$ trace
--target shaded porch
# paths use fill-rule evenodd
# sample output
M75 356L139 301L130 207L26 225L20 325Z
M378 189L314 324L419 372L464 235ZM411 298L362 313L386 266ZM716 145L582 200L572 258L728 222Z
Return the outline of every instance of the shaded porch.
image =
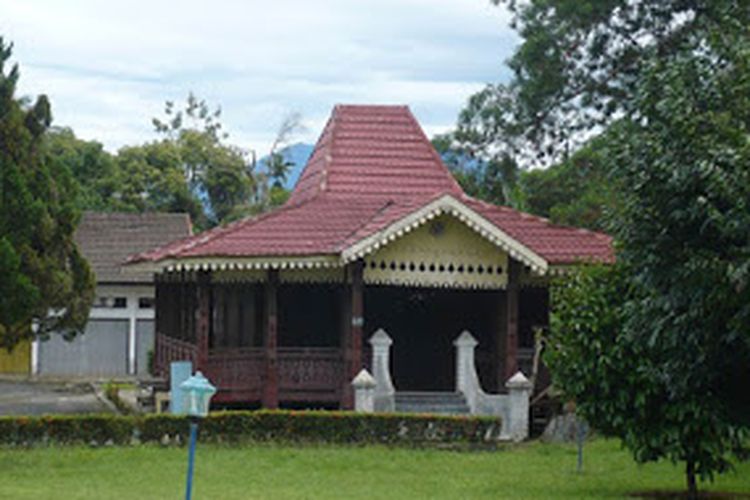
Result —
M398 391L454 391L455 359L453 341L462 330L469 330L478 339L477 368L482 386L493 392L503 391L505 382L520 366L527 374L533 349L533 326L546 326L547 296L545 288L523 288L512 282L504 289L480 290L364 284L361 267L355 264L330 271L328 281L306 282L284 280L284 274L273 270L227 279L217 272L165 273L156 281L156 375L167 378L170 361L189 360L220 389L214 400L217 405L342 407L351 409L353 394L349 383L362 367L370 368L370 345L362 339L383 327L394 339L391 368Z

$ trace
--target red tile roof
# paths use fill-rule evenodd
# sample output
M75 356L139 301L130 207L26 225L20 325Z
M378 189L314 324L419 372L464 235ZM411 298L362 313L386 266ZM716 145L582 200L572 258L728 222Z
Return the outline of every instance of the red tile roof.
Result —
M582 260L613 261L611 237L600 233L553 225L547 220L511 209L475 200L464 193L443 163L406 106L364 106L338 105L334 110L287 204L273 212L236 222L137 256L133 259L156 261L168 258L336 255L355 243L381 230L442 196L450 195L551 264L564 264Z
M338 105L334 110L290 198L291 203L303 201L324 193L383 199L390 199L448 193L458 196L462 194L461 188L444 165L407 106L352 106Z

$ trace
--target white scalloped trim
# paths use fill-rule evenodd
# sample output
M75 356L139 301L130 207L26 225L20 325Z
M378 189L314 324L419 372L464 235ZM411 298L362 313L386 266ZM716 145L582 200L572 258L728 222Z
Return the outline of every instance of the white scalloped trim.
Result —
M451 196L446 195L425 206L393 223L384 229L353 244L342 252L342 260L347 263L365 257L398 238L400 238L439 215L448 214L457 218L478 234L509 254L514 259L530 267L534 274L545 275L550 266L546 260L510 236L478 213Z

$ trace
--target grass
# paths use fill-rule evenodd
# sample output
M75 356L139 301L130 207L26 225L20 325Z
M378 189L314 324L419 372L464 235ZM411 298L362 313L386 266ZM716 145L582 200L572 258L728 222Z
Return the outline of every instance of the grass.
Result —
M531 443L492 452L459 452L430 449L412 450L399 448L314 446L298 447L266 445L238 447L198 445L194 497L200 499L295 498L360 498L392 500L402 498L620 498L633 491L661 489L681 489L683 485L682 469L667 462L637 466L615 441L598 440L586 445L584 456L584 473L575 473L576 451L574 446ZM76 447L59 447L24 449L0 449L0 498L25 499L50 498L73 499L175 499L183 497L187 449L141 446L96 448ZM750 493L750 462L738 465L736 472L720 477L707 489Z

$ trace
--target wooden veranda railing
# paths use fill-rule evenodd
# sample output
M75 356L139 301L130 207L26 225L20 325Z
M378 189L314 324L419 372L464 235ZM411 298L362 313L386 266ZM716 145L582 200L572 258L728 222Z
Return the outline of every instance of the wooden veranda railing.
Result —
M345 373L344 361L341 348L318 348L281 347L276 350L278 389L279 399L283 401L293 401L336 402L340 399ZM199 368L218 389L214 402L256 402L261 399L266 378L267 363L266 350L262 348L241 347L216 349L210 350L204 365ZM163 335L157 335L156 366L158 375L166 378L169 374L169 366L172 361L190 360L197 367L196 363L198 356L196 345Z
M341 350L337 348L320 347L316 348L306 348L284 347L278 349L279 395L281 400L310 401L338 401L344 378L344 364Z
M203 369L204 373L218 389L217 401L232 402L249 402L259 400L261 396L265 377L265 357L263 348L229 348L209 351L207 363Z
M155 343L154 374L159 377L167 378L169 375L170 363L174 361L190 361L195 365L197 357L197 346L192 343L157 333Z

